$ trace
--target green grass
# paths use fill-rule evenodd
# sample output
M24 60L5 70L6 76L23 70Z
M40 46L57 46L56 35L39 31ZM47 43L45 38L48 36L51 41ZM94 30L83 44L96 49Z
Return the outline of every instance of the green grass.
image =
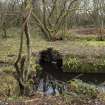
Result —
M104 59L105 57L105 42L103 41L89 40L91 41L83 40L70 40L60 41L52 42L48 42L43 39L38 32L36 34L34 29L34 32L31 28L31 38L32 42L31 44L32 52L36 53L40 51L49 47L52 47L57 50L63 55L68 55L72 57L82 58L87 60L90 59ZM17 29L16 31L16 29L12 29L8 31L8 35L10 36L9 38L5 39L0 38L0 61L8 62L13 64L15 61L18 53L20 40L20 34L21 30ZM26 48L25 41L24 39L24 48L23 52L25 53L26 52ZM1 70L1 66L0 68Z
M76 55L79 56L79 55L84 56L82 55L86 56L90 55L93 56L91 55L96 56L94 55L98 56L105 55L104 52L105 52L104 47L105 49L105 42L103 41L104 42L100 41L99 42L97 41L64 41L48 42L40 39L36 40L38 39L32 39L32 43L31 47L33 52L38 52L49 47L52 47L60 51L61 53L66 54L70 54L76 56ZM0 39L0 60L4 59L5 61L8 57L9 60L9 57L7 56L13 55L17 55L19 48L19 38L10 38L6 40ZM26 48L25 44L24 47L24 53L26 49Z

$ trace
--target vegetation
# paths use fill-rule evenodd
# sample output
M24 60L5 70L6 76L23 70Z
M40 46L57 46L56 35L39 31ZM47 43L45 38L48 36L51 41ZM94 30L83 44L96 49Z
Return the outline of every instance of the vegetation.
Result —
M105 62L104 59L91 58L87 59L89 58L82 58L84 59L78 58L73 57L75 58L73 58L69 56L70 57L65 58L64 63L64 71L67 72L72 72L87 73L104 73L105 71L104 70L105 66Z
M11 96L18 96L20 93L20 88L17 80L13 77L9 75L5 74L4 73L1 77L0 75L0 95L3 97L9 98L7 97Z
M76 103L82 105L86 105L84 104L87 100L91 100L90 105L92 105L98 99L99 105L103 105L104 95L97 88L97 84L93 83L94 85L88 83L84 83L82 80L74 78L68 82L61 79L59 83L53 75L55 73L49 74L50 73L44 73L43 69L39 62L40 56L39 52L41 52L46 49L51 48L62 56L62 60L60 68L64 74L68 73L96 74L100 75L105 73L105 41L104 43L105 37L105 0L1 0L0 3L0 99L18 100L18 99L22 100L27 99L25 100L39 98L43 101L42 97L34 89L40 84L41 74L45 83L50 75L50 85L54 88L52 80L56 82L55 83L58 87L63 88L63 86L60 87L59 85L64 85L64 83L69 86L66 92L63 90L62 94L58 96L52 96L52 99L48 99L47 100L48 96L45 97L46 102L54 103L54 100L58 105L57 101L57 97L59 99L59 103L65 105L72 105ZM53 61L57 55L50 58L50 52L47 59L53 60L46 62L50 64L46 68L50 66L51 62L54 68L55 66L58 70L57 61ZM104 86L103 79L100 84L103 84L102 87ZM56 75L59 77L59 74ZM35 104L39 102L34 101L36 102ZM64 102L61 101L64 100Z
M98 91L95 85L90 85L86 83L82 83L84 82L80 80L74 80L70 81L70 83L71 91L75 91L77 94L81 94L85 96L93 98L97 97L98 93Z

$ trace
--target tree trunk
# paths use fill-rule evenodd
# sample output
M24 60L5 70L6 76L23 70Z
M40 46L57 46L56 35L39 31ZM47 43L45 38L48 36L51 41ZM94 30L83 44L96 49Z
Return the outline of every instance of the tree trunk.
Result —
M29 30L28 23L27 21L24 28L25 36L26 34L26 38L27 52L27 64L26 62L27 66L27 71L26 76L26 80L27 82L28 78L30 70L30 66L31 54L31 45L30 41L31 43Z
M6 39L7 37L7 33L6 24L7 23L3 22L3 26L2 27L3 33L2 37Z

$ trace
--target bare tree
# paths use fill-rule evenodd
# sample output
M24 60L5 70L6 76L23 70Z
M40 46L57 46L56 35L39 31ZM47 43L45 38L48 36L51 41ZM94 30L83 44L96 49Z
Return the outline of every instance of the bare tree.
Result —
M15 63L15 66L17 74L17 79L19 82L21 90L21 94L29 94L26 92L27 88L27 83L29 78L30 68L30 63L31 53L30 38L29 27L28 25L29 19L31 15L32 8L31 7L31 0L29 2L28 0L24 2L24 7L25 9L23 15L23 20L22 29L21 36L20 47L18 57ZM23 36L25 32L26 41L27 49L27 54L26 56L22 56L23 46Z
M53 41L55 36L56 36L61 27L62 23L64 23L65 18L73 11L77 9L76 8L78 0L65 0L63 1L59 0L61 1L57 0L41 0L40 2L39 9L40 7L40 12L42 13L41 17L42 18L38 17L37 13L33 11L32 14L33 17L36 23L41 30L42 32L48 40L52 40Z

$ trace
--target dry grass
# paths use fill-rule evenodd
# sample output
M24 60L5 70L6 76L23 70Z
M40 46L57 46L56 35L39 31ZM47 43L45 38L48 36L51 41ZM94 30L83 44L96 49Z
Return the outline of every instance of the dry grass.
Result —
M49 42L39 39L38 40L33 38L32 40L32 44L31 46L32 48L32 52L38 52L49 47L53 47L55 49L59 51L64 55L68 55L67 54L74 56L85 57L98 57L96 58L100 57L102 57L100 58L105 57L105 42L103 41L63 41ZM13 59L15 59L18 52L19 46L19 39L17 38L10 38L6 40L0 39L0 62L1 60L6 61L8 61L8 58L10 62ZM24 53L26 49L26 48L25 44L24 47Z
M105 42L103 41L97 41L93 40L89 41L83 40L74 40L70 41L70 40L52 42L48 42L39 37L38 34L35 34L35 31L31 31L32 39L31 37L32 41L31 48L32 48L32 52L36 54L37 53L40 51L49 47L52 47L57 50L63 55L69 55L75 57L85 58L88 59L95 58L99 58L104 59L105 57ZM10 62L8 63L13 64L15 61L18 53L20 40L19 35L20 35L19 32L21 30L12 29L11 31L10 29L9 35L10 36L8 39L4 39L0 38L0 70L6 69L4 68L6 67L1 67L1 62ZM25 55L26 50L25 39L24 42L24 49L23 51Z

